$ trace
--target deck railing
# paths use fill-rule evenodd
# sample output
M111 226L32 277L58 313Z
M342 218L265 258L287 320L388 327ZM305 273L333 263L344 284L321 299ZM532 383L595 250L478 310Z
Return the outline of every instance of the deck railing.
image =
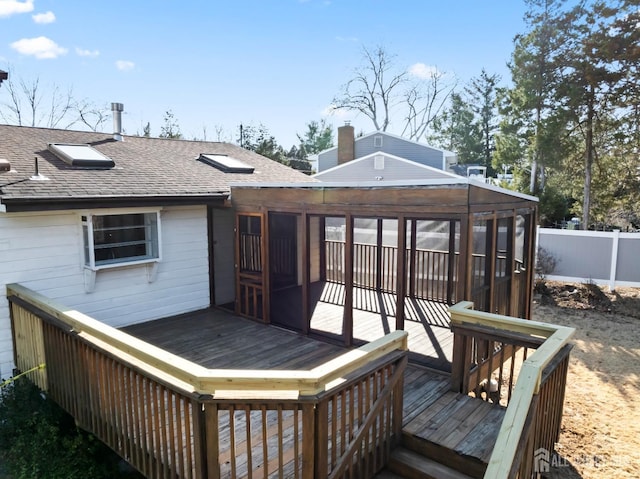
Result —
M434 301L446 302L450 296L455 299L458 255L455 255L453 266L451 272L448 259L449 255L448 251L421 249L416 248L412 256L411 249L407 249L406 259L407 283L407 294L412 297ZM354 286L367 289L374 289L390 293L395 293L397 286L397 246L382 246L378 248L375 244L353 243L354 272L353 279ZM344 260L345 256L345 245L344 241L325 240L326 252L326 277L327 281L344 284L345 280Z
M92 432L148 477L212 478L231 477L279 477L306 478L372 477L385 464L392 445L401 435L403 373L406 366L407 333L399 331L345 354L309 371L259 370L219 370L207 369L151 345L78 312L70 310L21 285L7 285L7 296L10 303L17 369L25 371L43 363L46 368L32 372L31 379L75 418L80 426Z
M473 304L469 302L462 302L450 308L452 329L454 333L454 347L452 367L452 390L463 393L471 393L483 399L507 405L506 413L484 479L529 478L535 470L535 461L548 459L559 437L570 350L569 340L574 335L574 329L555 325L490 314L472 310Z

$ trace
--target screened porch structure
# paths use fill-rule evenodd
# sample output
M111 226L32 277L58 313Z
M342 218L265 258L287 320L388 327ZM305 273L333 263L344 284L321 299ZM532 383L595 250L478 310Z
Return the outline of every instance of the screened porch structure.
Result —
M275 185L257 184L232 186L231 200L236 211L236 290L235 313L309 335L326 337L348 346L374 340L394 330L409 331L409 349L413 358L437 369L450 370L453 336L450 330L448 307L460 301L473 301L476 310L530 319L537 198L461 178L457 179L423 181L418 184L385 184L381 182L354 185L321 183L298 185Z

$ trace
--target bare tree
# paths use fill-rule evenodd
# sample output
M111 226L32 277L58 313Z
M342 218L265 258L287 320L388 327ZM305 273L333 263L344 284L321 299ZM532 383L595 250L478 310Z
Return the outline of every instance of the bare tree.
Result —
M355 69L355 77L342 86L342 93L333 99L334 108L356 111L365 115L372 121L376 130L386 131L390 123L390 111L399 96L398 88L406 81L407 71L393 73L394 67L394 56L389 54L383 47L379 46L373 51L363 48L364 65Z
M417 140L426 135L436 118L441 114L453 91L456 85L456 81L450 82L446 81L446 74L435 69L429 73L429 78L413 83L404 93L404 103L406 108L406 112L404 128L402 132L402 136L406 135L409 139Z
M406 69L401 69L396 66L395 55L389 54L384 47L379 46L372 50L363 47L363 64L355 70L355 76L341 87L341 93L333 99L334 108L361 113L371 120L376 130L387 131L394 118L401 118L402 126L402 135L416 140L424 136L434 120L441 112L455 86L455 82L446 82L446 74L434 69L425 76L414 76Z
M98 107L86 100L76 100L71 87L63 92L57 84L49 88L43 86L38 78L30 82L23 79L13 80L13 74L6 83L6 90L8 99L0 104L0 117L5 123L23 126L41 126L49 128L68 128L77 123L81 123L93 131L97 131L108 118L109 112L108 107Z

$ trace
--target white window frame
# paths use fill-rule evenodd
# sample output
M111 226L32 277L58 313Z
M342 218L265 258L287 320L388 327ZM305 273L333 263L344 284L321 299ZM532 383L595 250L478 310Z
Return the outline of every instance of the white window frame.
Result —
M81 212L80 216L82 243L82 262L85 269L92 271L137 265L157 263L162 261L162 241L160 208L150 209L135 209L117 210L113 209L103 210L96 210ZM93 218L98 216L119 215L125 216L133 214L154 214L156 217L156 238L154 238L157 251L157 255L142 257L135 259L128 259L116 260L108 262L100 262L96 263L95 256L95 252Z
M374 147L377 148L381 148L383 145L383 136L381 135L375 135L373 141L374 139Z

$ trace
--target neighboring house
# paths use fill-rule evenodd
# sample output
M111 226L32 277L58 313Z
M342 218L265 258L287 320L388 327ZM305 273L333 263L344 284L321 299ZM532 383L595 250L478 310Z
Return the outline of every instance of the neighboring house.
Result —
M119 130L112 134L0 125L0 375L5 378L11 374L13 366L11 329L5 284L17 282L116 327L234 302L235 297L234 242L235 213L228 202L232 182L313 182L308 176L235 145L222 143L123 136ZM119 129L121 108L116 103L114 128Z
M433 168L446 171L451 171L451 166L457 163L457 157L455 153L429 146L425 144L410 140L385 132L378 131L356 138L353 125L345 125L338 128L338 145L319 153L311 159L317 170L317 174L338 166L377 153L384 153L416 163ZM342 173L348 172L345 168Z
M342 182L391 181L446 179L459 178L455 174L386 153L377 152L330 168L314 175L314 178L326 182Z

